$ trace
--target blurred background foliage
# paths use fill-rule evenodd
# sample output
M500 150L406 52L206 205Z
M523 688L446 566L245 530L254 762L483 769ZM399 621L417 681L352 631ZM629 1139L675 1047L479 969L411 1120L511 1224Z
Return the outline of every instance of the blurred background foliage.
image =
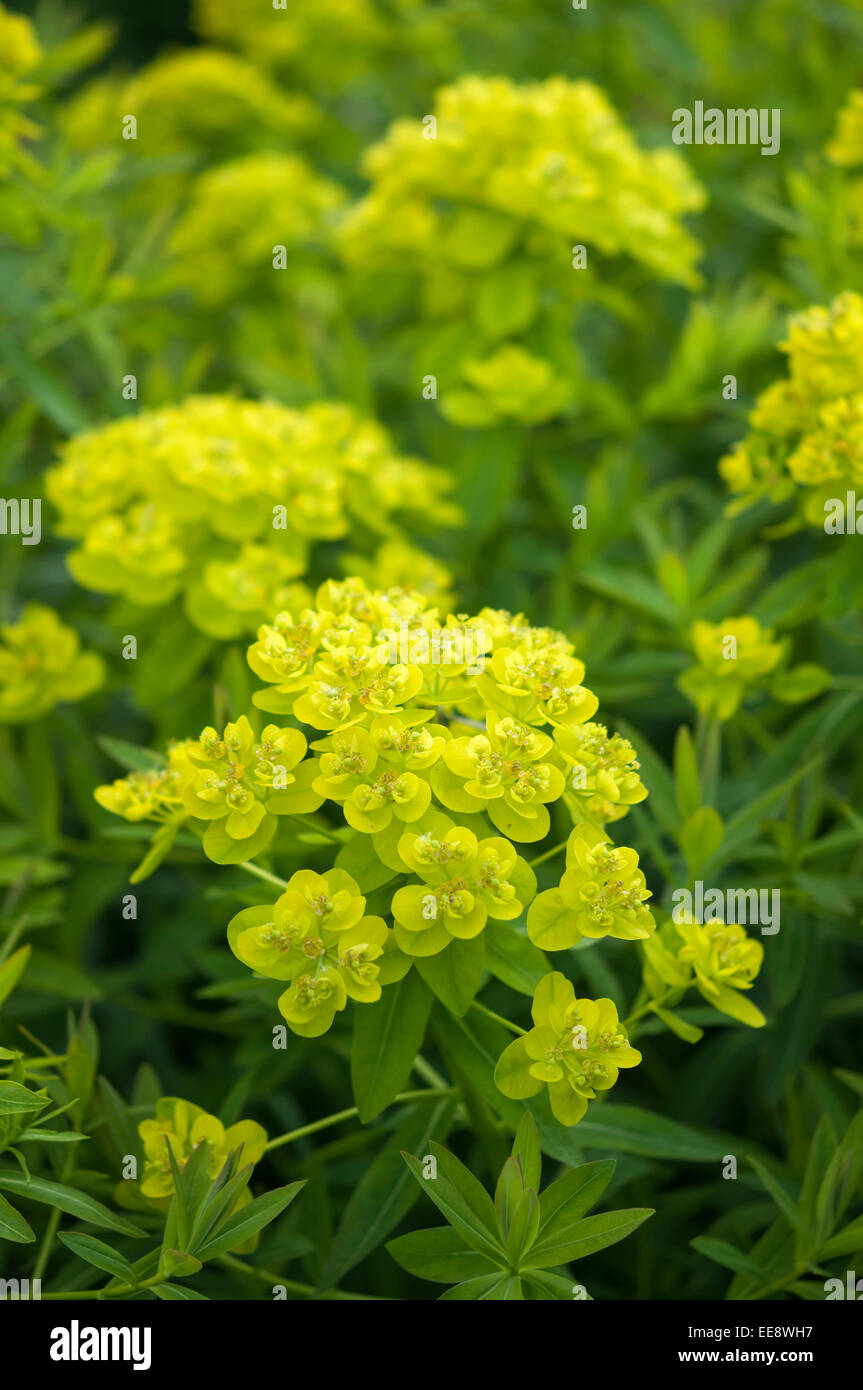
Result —
M627 823L658 903L691 880L782 889L782 931L765 942L764 1031L711 1027L695 1051L651 1022L643 1027L644 1065L626 1083L632 1117L572 1131L571 1157L619 1156L611 1194L658 1211L628 1242L593 1259L593 1297L722 1297L731 1275L714 1242L750 1250L777 1215L770 1195L742 1155L761 1157L791 1203L800 1192L816 1125L839 1143L863 1095L861 1019L863 580L854 540L788 526L789 506L765 503L730 517L716 462L745 431L755 396L785 371L780 349L789 313L863 286L851 174L824 153L841 108L860 77L863 3L725 0L704 8L667 0L624 0L575 12L562 0L290 0L287 17L245 0L93 4L20 4L35 20L43 55L20 79L35 90L2 101L34 123L19 170L0 169L0 475L5 496L32 496L69 435L203 392L235 392L295 406L340 399L385 425L400 451L450 471L466 524L415 538L450 570L464 611L499 605L563 630L574 640L609 725L633 739L650 796ZM283 1131L349 1104L347 1033L273 1053L268 998L241 993L223 939L226 905L249 900L239 872L215 873L189 845L139 890L139 920L121 921L119 904L147 836L134 827L110 828L91 791L129 758L128 746L197 733L215 715L239 714L249 702L243 643L202 639L176 603L145 613L116 607L73 583L47 504L40 547L2 546L3 619L17 619L23 600L51 605L107 663L107 684L83 705L62 705L3 738L2 930L16 933L23 913L34 955L2 1018L7 1046L20 1023L59 1048L66 1008L91 1000L115 1088L152 1100L155 1083L232 1121L243 1114ZM454 424L422 384L462 354L420 292L435 253L371 280L343 255L342 215L370 190L361 155L400 117L416 122L436 110L436 92L470 74L532 84L558 76L600 87L642 151L670 150L671 111L690 105L780 108L781 153L769 158L750 145L678 149L705 197L681 222L701 248L697 282L676 283L615 250L590 250L588 289L576 293L543 267L533 286L554 330L532 338L510 323L490 340L523 346L576 386L574 398L544 416ZM754 691L726 725L696 714L676 680L692 664L691 625L749 613L788 641L794 663L816 663L831 682L805 704ZM397 1117L268 1159L274 1177L312 1179L288 1218L300 1279L345 1272L330 1242ZM486 1101L474 1097L470 1120L448 1140L487 1184L506 1154ZM638 965L621 942L572 966L591 992L633 999ZM351 1272L351 1288L395 1296L426 1296L379 1246ZM159 651L131 691L117 636L149 623ZM344 569L344 547L323 545L307 573L310 584ZM269 250L286 243L289 269L273 283ZM248 1285L223 1274L213 1290L251 1297ZM455 215L447 185L428 195L441 215ZM724 1154L739 1156L738 1181L718 1180ZM138 141L119 139L125 113L139 114ZM504 280L493 308L512 305L513 285ZM122 399L125 374L137 375L137 400ZM440 1066L448 1054L440 1031L429 1055ZM587 529L573 529L576 505L587 506ZM726 376L737 377L737 399L722 398ZM286 849L284 873L304 862Z

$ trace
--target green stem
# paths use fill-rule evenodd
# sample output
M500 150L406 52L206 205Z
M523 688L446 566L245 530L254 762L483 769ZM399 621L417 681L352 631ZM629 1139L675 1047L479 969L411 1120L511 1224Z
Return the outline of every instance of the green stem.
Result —
M358 1115L360 1110L355 1106L341 1111L272 1139L265 1145L265 1153L340 1122ZM393 1099L392 1105L403 1102L430 1099L437 1099L446 1094L454 1094L457 1088L446 1088L442 1089L425 1089L402 1092Z
M219 1262L225 1266L247 1276L264 1281L271 1285L280 1285L287 1291L308 1295L316 1300L371 1301L388 1301L377 1296L348 1292L335 1289L319 1292L313 1286L286 1279L281 1275L265 1269L253 1267L229 1255L219 1256Z
M76 1291L62 1291L45 1293L41 1295L43 1301L48 1300L97 1300L121 1297L139 1292L158 1284L166 1282L168 1276L160 1274L138 1284L130 1284L120 1285L113 1288L106 1287L99 1289L95 1289Z
M446 1081L436 1070L421 1054L417 1054L412 1069L431 1086L438 1090L447 1090L448 1086Z
M557 854L568 845L568 839L551 848L529 862L529 867L533 868Z
M288 881L261 868L249 860L236 866L248 873L264 880L272 883L284 889L288 887Z
M671 987L665 991L655 999L651 999L644 1005L640 1008L636 1010L625 1020L621 1024L622 1028L628 1033L634 1023L649 1012L662 1005L680 987Z
M528 1031L524 1029L487 1008L486 1006L475 1000L471 1006L472 1009L478 1011L499 1024L518 1035L525 1036Z

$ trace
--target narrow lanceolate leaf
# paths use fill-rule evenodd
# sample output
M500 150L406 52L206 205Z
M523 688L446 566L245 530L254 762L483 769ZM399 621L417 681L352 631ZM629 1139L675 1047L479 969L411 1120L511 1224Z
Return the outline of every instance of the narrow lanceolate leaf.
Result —
M553 1238L557 1230L567 1227L584 1216L599 1199L612 1177L616 1166L615 1160L609 1159L581 1165L565 1174L546 1189L541 1195L541 1218L538 1241Z
M203 1262L230 1251L248 1240L278 1216L292 1202L304 1185L305 1181L298 1181L267 1193L257 1198L232 1215L210 1240L196 1251L197 1258Z
M483 1255L468 1247L457 1231L449 1227L441 1227L407 1234L389 1242L385 1248L400 1266L417 1277L434 1282L450 1284L501 1272L501 1265L495 1265Z
M439 1301L455 1301L494 1300L499 1299L501 1292L509 1285L511 1276L504 1274L496 1274L470 1279L453 1287L441 1295Z
M455 1156L435 1143L430 1143L430 1155L436 1159L437 1173L435 1177L424 1177L424 1163L411 1154L404 1153L403 1157L423 1190L471 1247L494 1261L505 1263L505 1253L497 1231L496 1213L491 1198L479 1182Z
M385 990L380 1000L355 1011L351 1067L353 1089L361 1121L367 1123L381 1112L403 1088L422 1043L433 996L416 971L412 970L403 980Z
M60 1233L59 1240L76 1255L91 1265L128 1283L133 1284L137 1282L134 1268L126 1258L98 1239L81 1233Z
M749 1161L762 1183L781 1212L795 1229L811 1236L812 1232L803 1215L785 1188L766 1166L750 1155Z
M335 1287L345 1274L381 1243L405 1216L419 1196L417 1187L401 1156L403 1149L422 1156L433 1134L440 1140L445 1138L456 1104L454 1097L446 1097L439 1104L425 1103L414 1107L380 1152L352 1193L335 1236L318 1283L321 1290Z
M727 1242L710 1237L699 1237L690 1241L690 1245L699 1253L719 1264L736 1272L748 1275L763 1282L765 1277L763 1269L751 1259Z
M16 1082L4 1079L0 1084L0 1116L17 1115L38 1112L50 1103L47 1095L40 1096Z
M522 1264L525 1269L550 1267L582 1258L623 1239L653 1214L653 1209L630 1209L594 1215L555 1230L545 1238L538 1239L524 1258Z
M836 1257L851 1254L863 1249L863 1218L862 1216L837 1233L817 1250L817 1259L822 1263Z
M160 1299L166 1301L208 1301L207 1296L187 1287L166 1282L151 1287L150 1291Z
M145 1232L138 1226L126 1218L114 1213L94 1198L69 1186L35 1176L28 1181L21 1173L3 1170L0 1174L0 1189L28 1199L53 1206L82 1221L129 1236L144 1236Z
M442 951L435 955L416 958L415 967L433 993L450 1012L461 1018L467 1012L480 986L483 974L485 958L485 947L482 935L468 940L455 939Z
M29 1243L35 1241L35 1235L27 1220L0 1195L0 1239L17 1243Z
M0 967L0 1006L4 1002L14 988L23 973L28 961L31 951L29 944L21 947L10 956Z

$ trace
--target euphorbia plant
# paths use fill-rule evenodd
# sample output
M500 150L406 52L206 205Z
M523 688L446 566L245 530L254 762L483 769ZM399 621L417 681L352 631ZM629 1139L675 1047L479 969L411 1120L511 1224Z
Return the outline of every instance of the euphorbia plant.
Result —
M578 997L565 974L552 970L543 950L566 953L609 936L638 945L651 942L656 928L635 851L613 845L606 829L646 796L634 747L593 720L599 701L583 683L585 667L564 635L501 610L443 616L414 590L372 590L360 579L322 584L312 609L279 613L248 650L249 666L267 684L254 695L255 711L170 748L166 762L96 792L101 804L131 820L156 819L164 823L137 877L150 872L180 830L198 835L206 855L278 889L244 907L227 925L231 950L258 978L277 982L277 1007L291 1031L305 1038L321 1036L352 1003L355 1013L353 1081L361 1118L370 1118L393 1099L414 1067L433 999L456 1019L490 1010L477 998L490 976L533 994L534 1029L492 1015L518 1038L502 1054L495 1072L500 1098L531 1099L548 1087L553 1115L563 1125L577 1124L593 1101L640 1061L613 999ZM534 868L567 849L560 886L538 893ZM281 858L313 857L286 878L275 871ZM551 816L574 826L567 840L554 844ZM690 978L689 966L675 967L679 995ZM263 726L259 709L286 722ZM756 1010L742 1021L761 1022Z

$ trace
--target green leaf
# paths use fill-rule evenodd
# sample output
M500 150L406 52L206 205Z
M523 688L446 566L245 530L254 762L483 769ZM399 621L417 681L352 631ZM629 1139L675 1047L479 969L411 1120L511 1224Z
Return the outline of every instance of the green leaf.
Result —
M556 1180L541 1195L541 1219L537 1242L554 1238L557 1231L568 1227L575 1221L583 1217L600 1198L614 1173L616 1162L612 1158L580 1165Z
M715 1262L738 1273L745 1274L765 1283L765 1273L762 1268L736 1248L724 1241L710 1237L699 1237L690 1241L691 1248Z
M19 1196L56 1207L79 1220L126 1235L140 1237L146 1234L141 1228L125 1218L115 1214L89 1195L68 1186L35 1176L28 1181L19 1173L8 1171L0 1171L0 1189L14 1193Z
M485 964L490 973L509 987L531 998L539 982L551 968L545 954L509 922L489 922L483 934L485 941Z
M39 1096L32 1091L14 1081L4 1080L0 1082L0 1116L18 1115L36 1112L43 1109L51 1103L46 1095Z
M679 835L679 843L686 859L691 878L695 876L699 868L710 860L721 848L724 832L722 819L713 807L702 806L692 813L681 828Z
M208 1301L207 1296L185 1286L175 1285L169 1282L152 1286L150 1291L160 1299L166 1301Z
M466 1246L459 1234L449 1226L409 1233L387 1243L386 1249L400 1266L417 1277L431 1282L454 1283L499 1272L500 1266L496 1266L483 1255Z
M72 1130L60 1131L49 1130L38 1128L32 1128L23 1132L19 1137L17 1142L22 1143L26 1142L65 1143L79 1142L88 1138L89 1136Z
M7 1200L0 1195L0 1239L18 1243L29 1243L35 1241L36 1237L28 1222Z
M457 1285L443 1293L439 1301L458 1301L491 1300L498 1301L513 1282L511 1276L504 1273L474 1278Z
M529 1111L525 1111L517 1130L512 1149L512 1157L518 1160L522 1175L524 1187L532 1188L539 1193L541 1183L542 1157L538 1134L535 1121Z
M385 990L380 1001L355 1010L351 1066L353 1092L361 1121L367 1123L378 1115L403 1088L422 1044L433 997L425 983L415 970L411 970L401 981Z
M496 1262L505 1263L505 1254L497 1232L497 1220L493 1203L487 1192L473 1175L452 1153L431 1141L429 1154L436 1159L437 1176L425 1178L423 1161L408 1153L403 1154L404 1159L422 1189L471 1247Z
M284 1211L305 1185L305 1179L273 1190L255 1199L231 1215L215 1235L196 1251L197 1257L203 1262L228 1252L247 1241Z
M26 968L31 952L31 947L25 944L12 954L0 967L0 1007L11 993Z
M566 1224L556 1225L546 1236L537 1240L521 1261L524 1269L549 1267L579 1259L622 1240L653 1214L653 1209L630 1209L599 1214Z
M676 797L681 817L685 822L702 804L700 781L692 738L688 726L682 725L678 728L674 750L674 766Z
M123 1256L101 1241L86 1234L60 1232L58 1239L80 1258L89 1264L130 1284L137 1284L137 1276L131 1263Z
M704 1035L703 1030L685 1021L668 1009L661 1008L654 1004L652 1010L676 1036L691 1044L697 1043Z
M164 756L153 750L135 745L120 739L103 735L96 738L97 745L115 762L128 771L137 772L162 771L166 766L166 760Z
M376 1248L404 1217L418 1198L417 1188L401 1156L403 1150L423 1155L431 1137L445 1138L457 1101L452 1097L446 1097L437 1104L425 1102L412 1108L369 1167L351 1194L318 1281L319 1290L327 1290L336 1286L346 1273Z
M415 968L437 998L456 1016L461 1017L467 1012L481 984L485 958L485 948L482 934L469 940L453 939L445 949L435 955L416 958Z
M765 1188L781 1212L796 1230L811 1238L812 1232L803 1213L797 1206L783 1186L764 1164L747 1154L748 1160Z

